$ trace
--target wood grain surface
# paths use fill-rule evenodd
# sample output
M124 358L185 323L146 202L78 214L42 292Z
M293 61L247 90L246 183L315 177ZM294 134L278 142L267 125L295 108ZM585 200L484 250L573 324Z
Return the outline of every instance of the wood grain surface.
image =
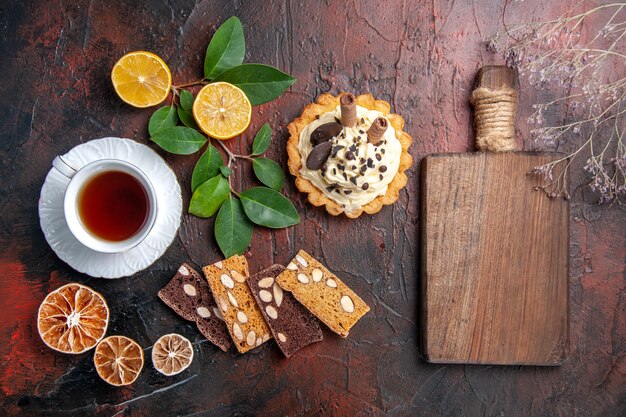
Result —
M0 281L0 406L3 415L38 416L162 416L615 416L626 415L626 298L625 293L626 217L622 208L596 205L597 197L583 187L574 193L570 217L570 339L568 360L560 367L515 367L429 364L419 358L419 160L430 153L472 151L473 136L468 97L477 68L502 61L485 50L483 40L504 25L555 18L579 1L552 2L529 0L523 2L481 1L320 1L134 0L121 2L97 0L60 1L6 0L0 6ZM147 121L153 109L132 109L116 97L109 78L111 67L126 51L149 50L165 58L177 85L200 78L206 47L217 26L232 15L240 16L246 34L247 62L268 63L294 75L298 81L279 100L254 108L250 133L268 121L274 132L269 155L286 167L287 124L300 114L304 106L323 92L370 93L391 103L392 109L406 119L406 130L415 140L410 150L415 160L408 184L395 205L356 220L332 216L308 204L289 178L284 189L302 217L302 223L288 230L255 230L248 257L252 274L274 263L287 263L300 248L319 258L372 307L345 339L324 330L325 339L286 359L271 342L246 355L221 352L202 337L193 323L178 318L156 295L185 259L201 267L221 258L212 236L212 221L185 215L177 238L162 258L145 271L123 280L94 279L77 273L57 258L40 231L37 213L39 191L54 156L90 139L108 136L126 137L148 145ZM150 356L152 344L163 334L177 332L192 340L196 355L188 371L166 378L147 365L135 384L122 389L104 385L93 369L92 354L69 356L50 351L38 337L34 318L40 302L49 291L74 280L88 285L105 295L112 311L109 333L132 336ZM559 92L549 86L541 90L526 88L520 102L519 137L528 137L527 119L532 112L532 104L557 98ZM173 156L156 149L177 173L187 206L192 169L199 155ZM232 178L237 189L253 184L251 167L243 161ZM250 151L251 133L226 144L241 153ZM573 185L587 181L581 170L584 158L573 164ZM545 115L560 123L566 114L558 112ZM565 141L558 150L570 149ZM584 30L581 38L594 35Z
M496 153L477 152L475 153L427 156L422 163L422 227L421 308L422 352L428 361L442 363L515 364L557 365L567 356L568 332L568 279L569 219L568 202L562 199L549 199L542 193L534 190L538 178L526 175L529 171L554 159L554 155L513 152Z

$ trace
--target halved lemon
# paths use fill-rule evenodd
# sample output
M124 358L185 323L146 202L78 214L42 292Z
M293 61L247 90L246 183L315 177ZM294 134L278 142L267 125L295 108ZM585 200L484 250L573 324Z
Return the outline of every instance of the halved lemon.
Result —
M239 88L231 84L224 82L215 82L207 85L200 90L194 102L192 110L195 119L199 127L208 135L216 139L224 140L229 139L240 134L247 129L251 120L252 106L246 94Z
M169 69L163 60L158 56L152 53L143 51L137 51L126 54L117 61L112 70L111 75L112 82L116 92L123 101L135 107L143 108L156 105L164 101L169 94L172 82L172 77Z
M175 375L187 369L192 362L194 354L193 346L188 339L178 334L172 333L163 336L157 340L152 349L152 361L156 370L167 376Z
M103 380L112 385L117 386L123 386L131 384L136 380L143 367L144 361L144 354L142 349L136 342L129 338L124 336L109 336L100 342L96 348L94 356L94 364L98 374Z
M105 300L102 295L88 287L77 283L69 283L48 294L40 306L38 312L37 326L40 337L47 346L59 352L75 354L79 354L91 349L105 336L109 319L109 309Z

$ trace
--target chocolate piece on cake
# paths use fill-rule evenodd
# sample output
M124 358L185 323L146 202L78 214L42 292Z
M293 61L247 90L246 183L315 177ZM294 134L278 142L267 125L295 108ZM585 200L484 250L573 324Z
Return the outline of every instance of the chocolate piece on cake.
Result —
M195 322L201 333L212 343L224 351L228 350L232 344L224 322L219 315L219 311L206 282L197 271L184 262L179 268L177 272L170 282L158 292L158 297L184 319Z
M277 278L278 283L283 289L291 292L295 298L331 329L346 338L350 330L363 315L370 310L363 300L359 297L336 276L315 259L305 252L301 250Z
M256 303L246 282L248 275L248 266L246 257L235 255L223 261L204 267L203 270L215 299L223 317L233 341L239 352L244 353L262 344L271 338L270 330L264 320L260 310Z
M316 318L299 303L289 292L283 291L276 281L276 277L286 269L281 265L274 265L248 278L247 283L280 349L287 358L300 349L312 343L323 340L323 335L319 323Z

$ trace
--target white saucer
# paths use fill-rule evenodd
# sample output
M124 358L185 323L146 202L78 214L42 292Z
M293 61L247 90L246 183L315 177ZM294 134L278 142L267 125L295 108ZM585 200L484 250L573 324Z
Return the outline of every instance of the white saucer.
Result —
M63 206L67 178L54 168L49 171L42 188L39 203L40 224L46 239L59 258L76 270L94 277L111 278L118 278L131 275L146 268L162 256L175 237L181 221L182 205L181 190L174 173L160 156L147 146L128 139L109 137L90 141L75 147L62 157L78 168L96 160L110 158L123 160L133 164L140 168L152 182L157 196L158 214L152 230L145 240L135 247L123 253L111 254L96 252L84 246L72 235L65 220Z

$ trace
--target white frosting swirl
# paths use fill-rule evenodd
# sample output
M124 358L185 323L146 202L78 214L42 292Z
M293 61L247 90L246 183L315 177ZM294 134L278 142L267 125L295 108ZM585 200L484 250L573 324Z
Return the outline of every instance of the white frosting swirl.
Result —
M388 186L398 171L402 149L401 145L395 135L395 129L389 124L378 146L368 143L366 132L376 118L383 116L381 112L357 106L357 126L350 128L344 127L342 133L331 139L332 147L331 155L325 163L325 170L311 170L306 167L306 161L313 147L310 138L313 131L321 125L334 122L340 119L340 107L338 106L333 110L322 115L317 119L310 123L302 130L299 140L299 149L302 165L300 172L301 176L308 180L328 197L342 206L347 213L359 209L387 191ZM347 159L353 155L355 159Z

